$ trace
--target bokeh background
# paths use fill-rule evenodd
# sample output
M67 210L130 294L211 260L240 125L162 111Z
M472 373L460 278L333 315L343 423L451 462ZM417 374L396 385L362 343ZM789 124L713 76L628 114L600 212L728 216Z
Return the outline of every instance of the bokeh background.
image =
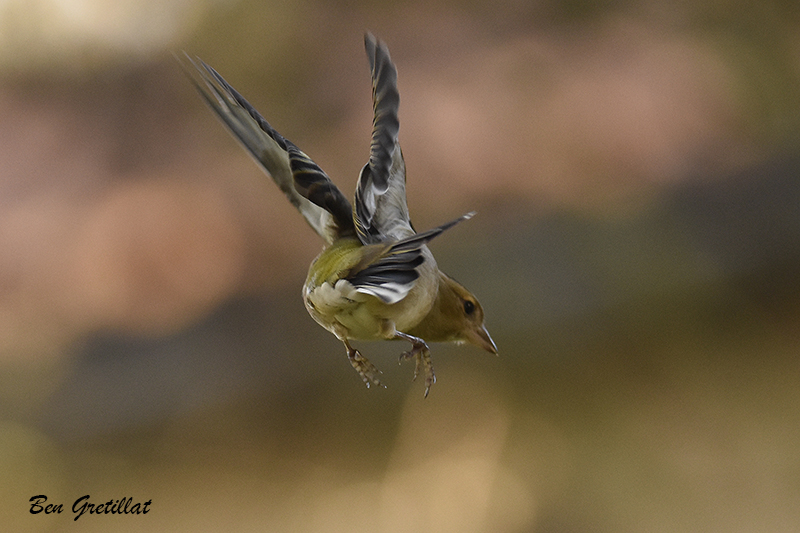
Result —
M800 531L800 9L794 0L763 1L405 0L390 2L298 0L1 0L0 19L0 519L10 531L601 532ZM282 132L309 153L349 195L368 153L371 124L370 82L361 36L368 29L387 42L399 70L401 137L409 175L408 197L416 227L431 227L475 208L479 216L432 243L441 266L480 296L500 357L470 347L432 346L438 381L426 400L409 364L397 366L401 343L359 344L384 374L386 390L367 390L347 362L342 345L305 315L299 290L321 242L203 105L171 55L184 50L212 64ZM87 493L97 503L124 497L153 502L146 516L85 516L73 522L72 502ZM28 499L40 493L65 507L62 515L30 515Z

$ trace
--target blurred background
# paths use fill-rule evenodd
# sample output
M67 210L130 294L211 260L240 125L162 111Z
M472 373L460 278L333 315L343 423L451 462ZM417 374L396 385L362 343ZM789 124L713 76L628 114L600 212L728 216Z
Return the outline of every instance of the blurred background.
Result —
M0 0L0 519L14 530L37 531L577 532L796 531L800 529L800 13L796 1L434 1L80 0ZM303 280L322 243L200 101L172 54L184 50L216 67L281 132L314 158L349 196L369 150L372 93L362 37L368 29L387 42L399 71L401 138L408 170L408 197L416 228L428 228L473 209L479 214L432 244L441 267L480 296L500 357L469 347L432 345L438 381L425 401L410 364L397 365L402 343L358 344L384 374L385 390L365 389L337 340L307 317L299 294ZM146 516L85 515L74 523L71 503L87 493L98 503L125 497L152 503ZM40 493L65 507L62 515L29 515L29 498Z

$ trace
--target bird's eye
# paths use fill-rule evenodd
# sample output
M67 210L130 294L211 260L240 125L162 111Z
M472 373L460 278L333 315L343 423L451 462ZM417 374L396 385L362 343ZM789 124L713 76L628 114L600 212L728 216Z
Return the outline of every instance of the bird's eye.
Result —
M466 300L465 300L463 304L464 311L467 315L471 315L473 313L475 309L475 305L472 301Z

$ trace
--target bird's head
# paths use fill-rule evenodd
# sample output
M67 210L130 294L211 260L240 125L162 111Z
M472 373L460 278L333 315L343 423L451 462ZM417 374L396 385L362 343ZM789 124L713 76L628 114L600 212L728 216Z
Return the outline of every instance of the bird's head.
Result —
M445 274L440 272L439 293L434 307L426 318L412 333L432 342L453 342L462 343L467 342L479 347L493 354L498 354L497 348L486 328L484 322L484 311L476 297L465 287Z
M486 328L484 322L484 311L477 298L462 285L447 277L451 289L458 301L456 308L453 312L454 318L459 322L459 332L457 336L458 340L468 342L496 355L498 353L497 348Z

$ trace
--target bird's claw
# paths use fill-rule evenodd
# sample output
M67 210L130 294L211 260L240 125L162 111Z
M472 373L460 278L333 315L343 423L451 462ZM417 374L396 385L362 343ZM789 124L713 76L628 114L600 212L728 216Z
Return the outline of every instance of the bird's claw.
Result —
M410 351L405 352L400 355L399 362L401 363L406 360L413 358L415 359L415 366L413 380L414 382L422 371L425 377L425 387L424 398L428 396L431 387L436 381L436 379L428 346L424 344L414 345Z
M348 358L351 364L361 377L367 387L368 388L373 385L377 387L385 387L380 380L379 377L382 372L373 365L368 359L361 355L359 351L355 349L348 349Z

